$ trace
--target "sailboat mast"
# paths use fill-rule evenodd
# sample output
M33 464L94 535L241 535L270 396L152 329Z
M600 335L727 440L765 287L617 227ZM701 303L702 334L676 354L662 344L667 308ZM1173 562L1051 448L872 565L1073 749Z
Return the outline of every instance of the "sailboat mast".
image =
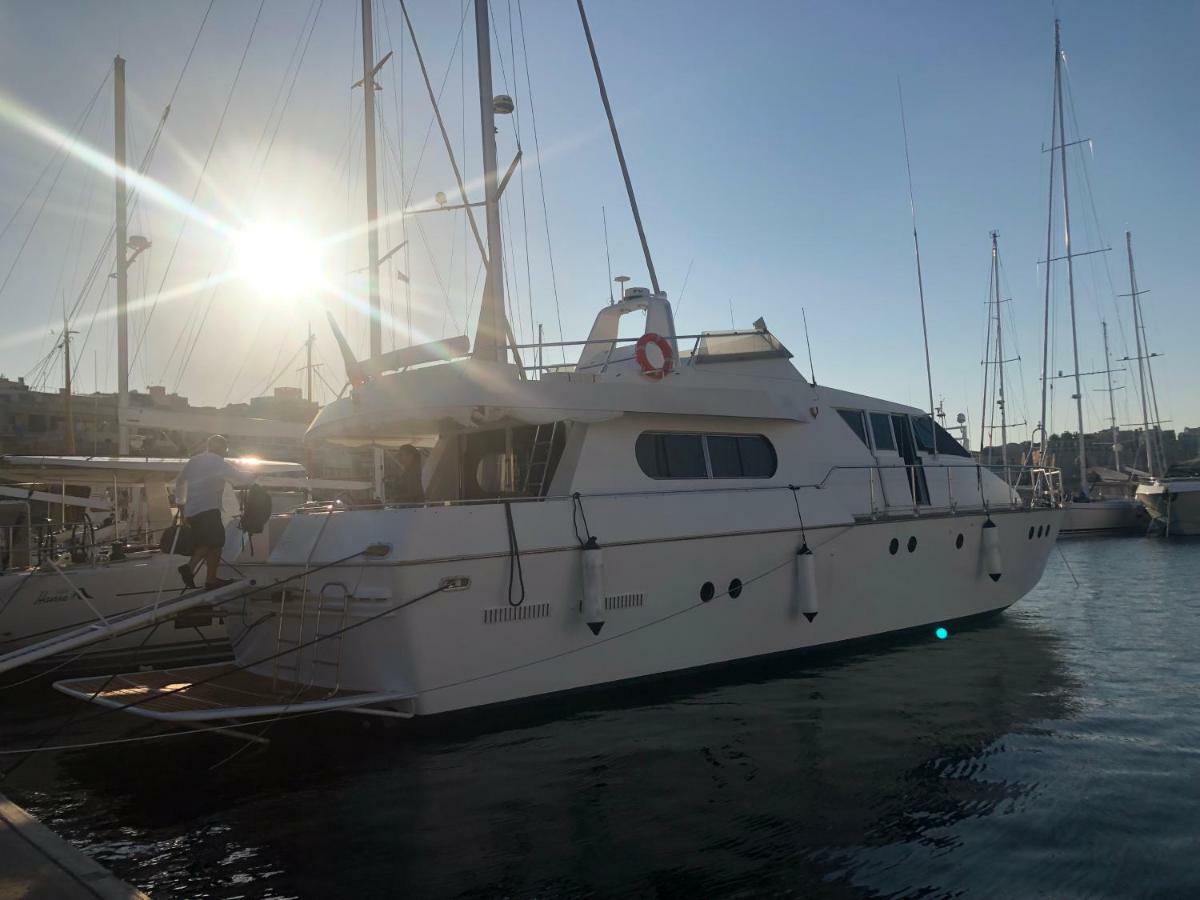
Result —
M1114 388L1112 382L1111 358L1109 348L1107 326L1107 321L1102 321L1102 328L1105 356L1105 365L1107 380L1107 391L1109 399L1112 445L1115 470L1121 472L1119 429L1115 413Z
M1139 299L1132 251L1131 232L1127 231L1126 236L1128 264L1135 336L1135 350L1138 366L1141 406L1143 414L1143 440L1147 469L1151 476L1155 475L1155 457L1152 450L1146 371L1148 361L1144 346L1140 320Z
M129 365L128 317L127 206L125 97L125 60L118 55L114 59L114 133L115 201L115 248L117 311L118 382L117 407L118 455L128 455L130 451L128 419Z
M490 43L490 23L487 0L475 0L477 56L485 198L487 246L486 272L483 296L473 350L473 357L504 363L507 359L507 322L505 314L502 266L503 255L501 239L496 160L495 120Z
M314 339L311 322L308 325L308 337L306 343L306 383L307 391L306 395L309 402L313 402L313 368L312 355Z
M76 451L72 396L71 344L70 339L71 332L67 317L64 313L63 342L62 342L64 357L64 417L66 429L65 451L67 455L74 455Z
M1066 140L1064 118L1061 64L1062 56L1059 21L1055 22L1055 103L1058 122L1060 166L1062 174L1062 186L1064 221L1064 247L1068 276L1068 290L1071 326L1075 391L1073 397L1077 408L1079 481L1080 494L1085 497L1089 495L1087 479L1086 445L1084 432L1082 396L1073 276L1073 256L1072 252L1068 181L1066 165ZM1047 266L1051 265L1048 257Z
M372 0L362 0L361 4L363 53L364 132L366 181L368 263L369 337L371 357L379 356L382 352L382 329L379 290L379 255L377 221L378 217L375 112L374 49L372 15Z
M993 286L995 278L995 242L993 238L992 263L989 280L986 322L985 357L981 362L983 366L983 392L981 401L980 432L979 453L982 460L985 448L988 452L987 463L991 463L991 448L987 440L990 406L988 399L989 391L989 383L992 365L992 308Z
M997 404L1000 412L1001 424L1002 464L1005 468L1005 479L1007 480L1008 459L1007 454L1007 430L1005 400L1004 359L1002 325L1000 277L998 247L998 232L992 231L992 240L993 269L995 288L996 330L997 342L996 357L998 397Z

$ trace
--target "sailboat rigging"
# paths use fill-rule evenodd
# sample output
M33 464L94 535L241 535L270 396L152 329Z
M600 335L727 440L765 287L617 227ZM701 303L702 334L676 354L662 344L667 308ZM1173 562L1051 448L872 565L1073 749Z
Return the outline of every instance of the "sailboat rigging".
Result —
M1070 380L1073 386L1071 398L1074 402L1077 481L1063 527L1063 533L1130 532L1136 525L1137 504L1129 497L1093 499L1089 474L1083 406L1083 377L1107 372L1081 372L1076 301L1075 258L1105 252L1110 248L1076 251L1072 241L1070 195L1067 161L1067 148L1083 142L1069 140L1066 132L1064 109L1064 54L1061 38L1061 23L1056 18L1054 40L1054 70L1051 138L1049 147L1050 163L1046 256L1042 263L1045 268L1043 332L1042 393L1039 425L1041 458L1044 463L1050 458L1048 392L1055 377L1050 371L1050 354L1051 302L1055 263L1065 262L1071 343L1072 370L1056 377ZM1054 257L1055 187L1057 182L1061 199L1062 254Z

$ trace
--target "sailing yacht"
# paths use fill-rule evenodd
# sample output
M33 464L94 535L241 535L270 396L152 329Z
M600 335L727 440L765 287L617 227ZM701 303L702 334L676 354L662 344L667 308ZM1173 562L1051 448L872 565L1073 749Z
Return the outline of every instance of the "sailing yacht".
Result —
M56 683L64 693L154 719L183 723L340 709L405 718L464 710L918 629L938 630L1010 607L1038 582L1062 525L1062 509L1028 500L979 464L925 410L816 384L802 377L785 346L759 318L753 329L677 334L670 300L658 287L632 287L599 310L587 339L560 345L580 355L572 365L525 365L505 316L494 116L512 108L511 98L492 98L487 0L475 0L487 246L484 291L474 341L405 348L346 363L352 390L317 414L310 437L388 451L406 444L426 449L419 499L382 497L368 508L313 505L270 518L263 538L237 558L237 569L255 581L227 618L235 662ZM580 10L652 281L654 272L582 6ZM622 339L619 326L626 315L645 319L641 335Z
M1141 306L1141 296L1145 291L1139 291L1134 263L1131 232L1126 231L1126 244L1132 309L1141 404L1143 417L1142 441L1147 470L1137 484L1135 497L1149 515L1153 524L1159 526L1165 535L1200 535L1200 460L1192 460L1168 466L1161 440L1161 426L1151 365L1156 353L1151 353L1147 345L1144 316Z
M1073 379L1073 398L1077 417L1077 454L1079 473L1078 489L1068 500L1061 532L1066 535L1120 534L1132 533L1138 525L1139 506L1132 497L1094 497L1090 483L1083 412L1083 374L1080 370L1074 279L1074 258L1087 254L1075 252L1072 245L1069 193L1063 101L1063 57L1060 23L1055 20L1054 93L1051 136L1050 201L1047 224L1047 249L1045 263L1045 322L1040 425L1040 456L1043 461L1048 460L1048 389L1050 376L1050 312L1053 254L1055 157L1057 156L1061 187L1064 244L1062 260L1066 262L1073 360L1073 371L1066 376Z

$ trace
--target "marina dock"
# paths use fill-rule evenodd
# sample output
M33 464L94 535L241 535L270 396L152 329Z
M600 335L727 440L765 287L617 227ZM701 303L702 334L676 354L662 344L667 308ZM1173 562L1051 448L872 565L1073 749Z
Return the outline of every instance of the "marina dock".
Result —
M85 854L54 833L17 805L0 794L0 900L106 900L147 900L147 895L122 881Z

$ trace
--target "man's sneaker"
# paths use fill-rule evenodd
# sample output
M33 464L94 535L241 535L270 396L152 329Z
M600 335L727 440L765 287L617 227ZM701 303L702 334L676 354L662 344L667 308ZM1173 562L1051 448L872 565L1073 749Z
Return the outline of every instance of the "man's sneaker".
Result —
M194 580L194 574L189 563L181 564L177 569L186 588L194 590L197 586Z
M207 581L204 586L205 591L210 591L233 584L235 581L228 579L216 579L211 581Z

